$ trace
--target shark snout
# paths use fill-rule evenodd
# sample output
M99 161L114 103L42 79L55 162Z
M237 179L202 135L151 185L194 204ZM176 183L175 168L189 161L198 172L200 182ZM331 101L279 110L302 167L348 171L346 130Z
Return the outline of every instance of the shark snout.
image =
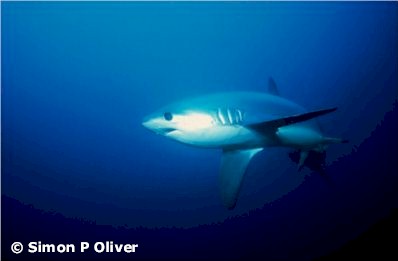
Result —
M159 127L160 126L156 126L158 125L154 123L153 120L144 120L142 123L143 126L149 130L150 130L156 133L156 131Z
M144 119L144 120L142 123L143 126L148 129L156 133L157 134L165 135L176 130L177 129L168 126L164 126L164 125L158 122L158 120L152 119Z
M146 128L151 130L152 129L151 124L149 121L145 120L142 122L142 125Z

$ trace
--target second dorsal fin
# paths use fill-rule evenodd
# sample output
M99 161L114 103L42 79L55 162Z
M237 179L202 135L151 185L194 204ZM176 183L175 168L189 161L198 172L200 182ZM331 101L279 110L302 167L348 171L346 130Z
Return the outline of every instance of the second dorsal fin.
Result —
M271 76L268 80L268 92L273 95L279 96L280 94L276 84L273 78Z

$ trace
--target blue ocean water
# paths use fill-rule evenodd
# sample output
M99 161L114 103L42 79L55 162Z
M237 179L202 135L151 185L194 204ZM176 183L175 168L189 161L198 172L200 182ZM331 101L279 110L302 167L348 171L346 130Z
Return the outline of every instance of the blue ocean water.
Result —
M398 206L396 201L398 184L396 156L397 139L393 132L375 130L385 122L384 129L397 130L396 103L398 95L398 7L396 3L275 3L268 2L196 3L175 2L153 3L118 2L70 3L20 3L2 2L2 195L34 208L72 218L88 220L100 225L135 227L195 227L199 225L229 222L231 217L241 220L261 212L254 222L280 228L280 234L296 232L310 224L315 224L308 232L320 237L318 227L346 226L360 217L366 217L348 236L356 235ZM331 146L328 151L328 175L333 182L332 186L310 171L297 172L297 167L288 157L289 150L274 148L258 154L249 167L236 209L228 212L221 204L218 188L218 172L221 152L192 148L153 134L141 126L141 118L162 106L179 99L220 91L266 91L270 75L277 82L281 95L309 109L339 107L337 112L319 119L326 134L351 140L349 144ZM296 225L291 213L303 213ZM229 237L227 232L219 232L219 238ZM331 217L322 223L318 218Z

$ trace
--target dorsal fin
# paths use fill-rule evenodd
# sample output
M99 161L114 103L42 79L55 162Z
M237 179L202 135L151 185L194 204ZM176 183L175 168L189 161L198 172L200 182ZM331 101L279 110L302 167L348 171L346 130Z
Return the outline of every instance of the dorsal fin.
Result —
M279 96L280 94L276 84L273 78L271 76L268 80L268 92L273 95Z

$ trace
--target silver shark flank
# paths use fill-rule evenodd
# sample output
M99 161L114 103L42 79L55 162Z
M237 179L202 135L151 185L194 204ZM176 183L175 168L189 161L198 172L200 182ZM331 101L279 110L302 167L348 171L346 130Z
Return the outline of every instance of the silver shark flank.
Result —
M300 154L298 162L299 170L303 167L308 159L309 152L323 153L328 144L346 142L338 138L331 138L323 135L315 118L337 110L335 108L312 111L308 111L296 104L279 96L279 92L274 81L270 77L268 93L246 92L231 92L214 94L186 100L166 106L145 118L142 125L156 133L183 143L198 147L218 149L222 150L222 156L219 180L220 184L221 197L224 205L229 209L233 209L236 204L244 175L247 167L253 156L267 147L273 147L277 146L288 147L298 150Z

